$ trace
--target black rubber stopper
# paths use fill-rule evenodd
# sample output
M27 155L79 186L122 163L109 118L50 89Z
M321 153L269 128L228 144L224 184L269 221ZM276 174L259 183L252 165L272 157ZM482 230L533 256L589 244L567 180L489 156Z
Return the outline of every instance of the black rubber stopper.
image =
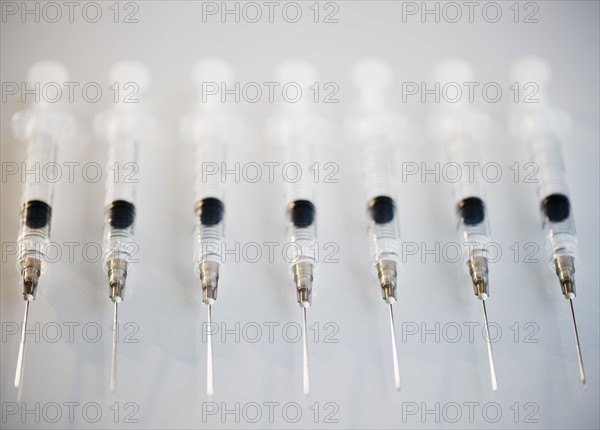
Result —
M199 215L201 224L210 226L218 224L222 221L224 214L224 205L222 201L216 198L206 198L201 200L197 207L197 211Z
M374 222L378 224L382 224L387 223L393 220L395 212L395 205L393 199L387 196L379 196L372 199L369 203L369 211L370 215Z
M474 197L470 197L462 200L458 205L458 210L461 217L463 221L466 225L475 225L480 223L484 220L485 216L485 207L483 202L480 198Z
M117 200L112 203L110 210L110 224L113 228L124 229L130 227L133 223L135 219L135 207L132 203L122 200Z
M290 206L290 212L292 221L295 227L304 228L312 225L315 219L316 211L315 207L313 203L307 200L298 200L293 202Z
M28 228L43 228L50 222L51 218L51 207L46 203L42 201L36 200L32 200L25 203L24 207L25 211L25 222Z
M545 216L549 221L554 222L560 222L568 218L570 214L570 202L568 197L564 195L560 194L553 194L543 199L541 206Z

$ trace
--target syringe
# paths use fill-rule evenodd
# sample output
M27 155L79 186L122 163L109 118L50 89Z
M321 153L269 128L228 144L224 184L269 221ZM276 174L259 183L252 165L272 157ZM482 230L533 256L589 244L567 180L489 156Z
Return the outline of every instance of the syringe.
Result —
M465 97L459 97L456 103L445 102L430 117L429 130L432 136L445 147L446 156L448 163L456 163L462 168L466 166L474 170L468 174L462 174L453 185L453 193L456 204L456 209L467 270L471 278L475 295L481 300L483 307L484 325L492 389L497 391L497 381L486 305L486 301L489 297L488 260L488 247L490 240L489 228L481 183L480 143L488 133L490 119L485 113L468 108L469 100ZM438 64L435 69L434 80L442 84L472 82L473 76L470 65L464 61L457 59L449 59Z
M311 306L312 296L313 278L316 267L316 248L317 244L315 192L315 180L307 173L314 162L316 146L322 138L326 125L325 119L312 112L311 105L313 99L309 89L317 80L317 72L313 65L304 61L297 60L281 64L276 70L276 81L285 84L294 84L301 88L302 94L296 102L287 102L278 115L268 120L267 132L275 143L283 146L284 163L297 163L301 173L295 181L286 180L286 197L288 221L287 236L293 254L290 258L290 274L296 288L296 296L303 313L302 333L303 343L303 390L306 395L310 390L308 355L307 323L306 314L307 308Z
M561 142L566 136L570 127L570 117L567 112L549 105L546 88L551 79L551 68L547 62L540 57L528 56L517 59L512 65L510 71L511 78L518 83L520 90L525 91L537 90L527 104L516 105L510 117L510 129L514 138L528 145L533 160L538 168L537 196L539 201L543 228L545 232L548 258L552 270L557 275L564 297L569 301L581 382L585 386L586 380L573 303L576 294L575 283L575 261L578 256L578 247L574 222L567 184L565 178L565 168L561 148Z
M222 252L224 243L224 216L225 212L224 197L224 182L221 175L207 175L203 174L208 163L221 169L226 161L226 148L236 140L236 131L239 127L239 121L217 97L207 97L203 100L204 85L208 83L212 85L221 83L232 84L234 77L234 72L231 66L225 61L213 58L200 61L194 65L191 75L192 80L198 92L198 103L195 112L183 118L180 124L180 136L195 148L196 177L195 188L195 210L196 218L194 252L193 259L195 272L201 283L203 301L207 306L207 394L212 395L214 391L212 341L212 306L216 301L220 274L223 264Z
M94 120L94 130L97 138L108 143L108 158L107 169L111 174L107 175L105 199L105 224L103 236L103 268L108 277L109 297L114 305L110 388L112 392L116 392L117 376L118 310L118 304L125 298L126 282L138 248L134 240L134 233L136 185L139 181L136 175L139 170L138 159L139 145L149 142L154 132L154 123L152 118L140 108L139 97L149 84L150 74L144 65L131 61L123 61L113 65L109 73L110 82L116 84L122 89L135 89L135 100L127 97L118 100L115 106L110 110L97 114Z
M21 202L21 210L18 240L17 269L22 277L22 291L25 307L19 352L14 383L16 388L20 388L23 380L27 326L30 302L35 299L39 280L46 268L46 253L49 244L52 210L53 182L48 180L47 175L40 175L38 179L33 175L26 175ZM27 143L27 158L26 165L28 170L44 170L56 163L57 147L75 133L75 123L73 117L51 102L57 94L36 94L36 103L33 107L15 114L12 119L12 131L16 138ZM37 88L56 87L58 92L68 79L68 71L62 64L54 61L45 61L34 64L30 69L28 75L29 84Z
M393 72L388 64L376 59L368 59L357 63L352 70L352 79L360 95L357 112L348 121L347 128L349 139L356 140L359 145L364 172L365 190L369 220L368 229L371 245L370 254L374 272L378 279L383 299L389 306L392 353L395 387L399 391L401 387L393 310L392 304L397 300L397 278L401 249L396 202L395 172L396 146L406 126L403 118L389 110L386 101L393 78Z

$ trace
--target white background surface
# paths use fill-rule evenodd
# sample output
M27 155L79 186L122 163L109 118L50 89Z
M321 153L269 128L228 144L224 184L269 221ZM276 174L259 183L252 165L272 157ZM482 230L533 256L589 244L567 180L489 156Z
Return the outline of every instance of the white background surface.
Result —
M11 16L1 26L1 81L23 82L32 62L52 57L68 65L72 81L106 83L110 64L129 57L146 63L154 79L143 102L161 121L157 142L142 148L136 227L141 259L129 284L135 290L121 307L120 321L137 323L139 342L119 345L119 394L109 394L111 308L101 264L84 261L79 246L72 264L65 255L43 276L30 321L50 330L56 322L63 328L59 342L49 342L55 331L29 343L23 397L17 415L5 416L17 396L12 384L18 349L18 336L7 333L20 320L23 307L14 256L5 255L4 244L16 240L21 184L16 175L2 181L2 379L3 427L122 428L225 427L598 428L599 361L598 274L599 11L597 2L539 2L538 24L513 23L509 3L503 3L504 18L492 25L476 15L475 23L422 23L415 16L403 24L401 2L339 2L338 24L314 24L304 3L305 18L291 25L276 15L276 23L202 22L202 2L139 2L138 24L113 23L108 1L100 23L88 24L77 14L74 23L23 23ZM546 57L554 68L550 97L573 116L573 129L564 147L581 255L577 269L578 295L575 303L588 379L585 390L580 385L568 306L547 263L533 184L514 183L509 165L528 161L527 151L508 138L506 123L511 104L508 90L500 103L477 105L491 115L494 133L485 147L485 159L500 162L505 174L498 183L487 185L487 201L494 240L502 245L504 256L491 267L490 317L503 331L495 347L500 390L491 392L484 343L479 331L471 343L464 322L481 322L481 308L460 264L413 256L401 267L399 301L396 310L403 391L394 392L386 310L367 258L366 220L356 151L345 143L340 129L355 96L348 79L350 65L364 56L376 56L392 64L397 82L391 93L393 106L410 120L410 134L401 148L399 161L441 162L443 153L425 138L425 119L433 104L401 100L401 81L429 81L434 63L447 55L458 55L471 62L479 82L496 81L509 88L508 66L516 56L531 53ZM317 203L320 241L339 243L338 263L320 264L309 322L319 324L319 341L310 343L312 394L302 396L301 344L285 341L281 327L301 320L285 262L230 262L223 272L214 319L232 330L238 322L253 337L253 322L262 326L262 337L256 344L230 336L215 343L215 396L208 400L205 391L205 347L200 332L206 313L192 268L193 184L192 152L177 136L177 120L190 110L195 98L188 75L194 61L207 56L221 56L233 64L239 81L273 81L273 69L283 60L302 57L319 67L322 82L338 82L340 103L317 106L335 127L331 141L323 145L320 160L339 163L338 184L319 184ZM226 232L229 243L284 241L285 217L283 183L228 183ZM403 240L432 246L458 241L449 183L411 179L399 185L399 212ZM63 179L56 185L51 239L58 244L100 242L103 225L104 180L91 184L78 173L73 184ZM60 147L59 162L106 162L106 148L91 135L92 115L111 106L109 90L100 102L66 104L79 125L76 138ZM273 161L275 156L263 137L264 120L277 107L264 101L257 104L241 103L235 107L248 126L244 144L231 155L234 160ZM1 107L2 162L23 162L25 147L10 134L10 116L26 106L11 96ZM538 263L513 262L512 243L539 243ZM98 342L85 341L80 330L88 322L104 328ZM401 337L408 327L435 329L439 322L439 343L433 335ZM95 401L103 412L100 421L92 424L93 410L84 418L82 408ZM221 411L213 416L202 416L208 401L216 402ZM281 410L294 401L301 407L302 418L293 424L294 409ZM37 407L41 408L39 423L33 415L20 416L22 409ZM71 343L64 322L80 322ZM62 417L53 425L52 401L61 405ZM452 324L462 327L462 339L452 344ZM79 402L71 424L65 402ZM239 423L233 413L222 417L221 408L234 409L239 401ZM278 402L271 424L265 402ZM252 402L260 405L262 416L256 425L250 422L256 412ZM278 322L272 343L265 323ZM334 344L323 341L338 326ZM420 413L437 406L441 416ZM477 403L470 423L468 401ZM138 424L123 422L131 411ZM462 416L453 424L457 404ZM520 341L514 339L516 323L519 327ZM413 406L419 408L415 415L405 414ZM538 343L524 342L527 333ZM337 423L325 422L328 412ZM115 424L114 408L121 410ZM492 424L498 408L502 415ZM320 413L315 423L315 402Z

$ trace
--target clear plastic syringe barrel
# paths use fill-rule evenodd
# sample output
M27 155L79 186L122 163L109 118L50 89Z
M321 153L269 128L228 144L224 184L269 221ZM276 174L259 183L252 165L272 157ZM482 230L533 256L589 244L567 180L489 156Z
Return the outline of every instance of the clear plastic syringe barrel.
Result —
M541 215L546 238L546 247L550 264L553 265L558 256L568 256L577 258L578 249L575 226L570 205L569 194L564 175L564 163L559 139L550 134L541 134L530 139L530 148L532 157L538 168L539 181L537 188L537 194L540 205Z
M315 184L309 170L314 163L315 153L315 147L309 140L298 137L294 139L289 139L284 146L284 177L286 193L286 200L288 204L288 219L287 234L288 242L286 246L289 251L286 256L292 267L291 274L294 278L293 267L296 263L306 262L314 265L316 261L317 233L316 228L316 210L314 202L314 190ZM286 177L286 171L290 172L289 177Z
M37 286L37 280L46 268L46 253L49 246L52 209L53 185L59 173L55 170L58 145L73 135L75 128L73 117L67 113L60 111L58 107L41 100L34 107L15 114L12 119L12 130L15 137L27 143L27 159L23 174L25 181L21 202L21 210L18 240L17 270L24 276L24 298L31 301L34 297ZM29 71L29 82L49 81L54 82L67 82L68 76L66 69L59 63L49 61L37 63Z
M223 263L222 254L224 246L224 212L225 176L221 174L227 169L226 160L228 146L239 140L240 123L237 117L218 95L207 96L205 84L213 85L217 82L227 85L234 85L234 69L230 64L219 58L206 58L195 62L191 72L191 80L198 93L195 111L183 118L180 123L180 136L194 148L195 160L195 213L196 217L193 259L195 273L202 280L206 303L211 303L216 297L216 292L219 268Z
M446 157L445 180L451 183L453 195L458 216L458 226L462 241L464 258L468 265L474 257L487 257L486 249L490 241L490 237L485 205L483 197L481 155L480 143L487 137L489 126L489 117L484 113L472 109L466 97L459 97L453 102L444 101L429 119L429 133L444 146ZM436 65L433 75L436 81L444 83L473 82L473 72L469 63L458 58L449 58ZM456 177L449 177L454 170L458 173Z
M310 290L310 285L297 281L301 278L312 283L312 271L316 261L317 233L316 229L315 182L310 170L315 160L317 144L322 144L326 127L326 120L314 112L313 99L309 96L311 86L318 81L318 72L313 65L302 60L293 60L278 65L275 78L279 82L293 82L302 89L302 96L295 102L286 102L281 108L279 114L268 122L268 130L273 141L283 147L283 172L288 210L288 218L286 250L292 250L286 255L290 263L290 274L295 281L299 290ZM310 305L310 297L300 294L298 301L303 305Z
M351 70L351 79L358 93L356 110L347 123L347 132L349 139L357 142L361 158L360 162L362 166L368 219L368 233L370 241L369 252L373 270L379 278L384 294L384 298L387 302L395 298L396 269L400 262L401 250L398 221L395 198L396 192L395 166L396 158L395 144L399 142L406 125L404 119L390 110L388 102L394 76L392 68L386 63L376 58L364 58L356 63Z
M112 260L122 260L128 263L132 263L138 250L137 244L134 242L135 202L136 186L138 181L137 174L139 170L138 161L139 142L132 132L113 135L109 141L109 155L107 167L107 176L105 200L105 222L103 252L104 270L108 271L108 262ZM119 121L115 117L114 121Z
M289 206L288 214L289 220L287 230L288 244L284 245L286 249L285 254L286 258L290 263L292 271L290 272L293 279L294 277L294 265L298 263L307 263L314 265L316 261L316 247L317 233L313 215L313 220L308 224L297 224L294 220L293 212L299 206L295 203ZM316 214L313 206L312 213ZM312 210L307 208L307 212Z
M48 134L36 133L28 140L25 179L21 201L21 207L20 224L18 236L18 242L17 269L21 272L22 264L25 259L34 259L40 261L42 273L45 270L46 253L50 238L50 233L52 209L53 185L50 179L50 170L56 162L57 145L54 139Z
M394 197L395 193L394 189L395 171L393 164L395 160L395 153L390 142L383 137L375 136L360 143L363 166L363 173L365 180L365 192L367 200L367 208L369 220L368 232L371 243L370 253L373 270L377 272L376 265L385 260L391 260L399 264L401 249L397 212Z
M458 227L462 242L464 260L468 261L474 257L488 257L487 250L490 240L489 226L483 196L481 159L479 146L473 137L467 134L463 134L450 139L446 144L446 150L447 162L453 164L459 173L456 179L452 177L452 190L458 218ZM450 171L450 165L445 170Z
M379 222L373 219L373 200L370 200L368 208L370 219L368 227L368 233L372 244L370 253L373 270L377 274L377 264L389 259L399 264L400 260L400 255L401 249L396 207L393 201L390 202L392 217Z
M538 168L538 180L536 191L539 202L543 226L546 238L548 260L553 267L558 257L577 257L577 242L575 228L570 206L569 193L565 178L565 170L561 147L561 141L567 134L570 127L570 116L565 112L549 105L547 87L551 80L552 71L550 66L544 59L533 56L524 56L512 62L510 73L513 80L522 86L534 84L537 89L534 102L515 105L511 114L509 125L513 136L528 146L532 159Z
M283 247L284 258L289 264L290 269L289 273L296 286L298 303L303 307L309 307L311 302L313 275L316 264L317 241L316 220L316 207L314 203L315 187L314 179L310 174L310 169L314 162L317 141L322 138L326 123L322 118L307 112L307 106L301 106L300 109L286 106L283 113L267 121L267 130L272 141L282 148L283 165L282 169L287 207L288 223L286 229L287 240Z
M27 144L27 159L25 166L21 213L18 240L17 270L21 273L28 268L33 268L39 278L46 266L46 252L49 244L52 209L53 183L58 173L51 166L56 163L57 147L60 142L72 136L75 128L74 120L69 114L61 111L59 106L46 100L46 96L37 98L35 106L14 115L11 124L14 136ZM68 71L62 64L54 61L42 61L34 64L28 71L28 81L34 86L43 86L47 83L52 83L55 88L68 81ZM36 283L33 290L27 293L25 297L29 300L34 298Z
M222 253L224 245L224 223L221 221L214 223L203 223L201 220L202 206L199 204L196 208L196 214L197 220L195 228L194 259L194 269L197 276L200 275L201 264L207 262L213 262L223 264Z
M221 169L226 168L225 164L226 150L224 141L214 136L200 136L196 145L195 158L196 171L195 194L196 208L195 206L196 217L194 251L194 270L199 277L201 264L207 262L223 263L222 254L224 243L224 186ZM211 121L209 117L203 121Z
M111 290L110 297L113 301L117 302L124 298L123 293L130 268L129 264L137 262L139 246L134 240L134 226L136 214L135 202L139 171L138 158L139 147L151 140L155 132L155 122L153 117L141 109L138 99L132 100L118 100L113 108L97 115L94 122L95 130L98 137L108 143L108 158L105 203L105 227L103 237L103 267L108 276ZM150 73L143 64L134 61L126 60L113 64L109 72L109 82L134 83L138 90L136 97L140 98L150 83Z

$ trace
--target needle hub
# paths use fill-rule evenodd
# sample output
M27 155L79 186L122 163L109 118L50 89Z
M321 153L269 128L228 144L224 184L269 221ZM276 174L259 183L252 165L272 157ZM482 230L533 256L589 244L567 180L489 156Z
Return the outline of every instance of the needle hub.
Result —
M397 264L392 260L382 260L375 264L383 298L386 303L392 303L396 301L397 281Z
M34 258L25 258L21 263L21 270L23 285L23 298L27 301L35 299L39 278L41 274L41 260Z
M475 295L482 300L488 299L489 295L488 261L486 257L480 256L474 256L469 258L467 263L472 281Z
M123 300L126 283L128 264L126 260L117 258L118 259L111 259L107 262L109 283L109 290L110 288L109 297L113 302L117 303Z
M202 284L203 300L204 303L210 305L214 303L217 298L217 294L219 275L219 263L212 261L205 261L200 264L199 276Z
M554 261L556 272L560 282L562 292L565 298L569 301L571 313L573 330L575 338L580 377L581 381L584 386L586 385L586 379L580 343L574 309L573 304L573 300L576 296L575 281L575 270L574 257L569 255L561 255L556 257Z
M306 262L299 262L293 265L294 282L297 290L297 300L301 307L310 307L312 296L313 272L313 264Z
M575 281L575 270L574 257L567 255L560 255L554 259L556 272L560 282L563 295L568 299L572 299L576 296Z

